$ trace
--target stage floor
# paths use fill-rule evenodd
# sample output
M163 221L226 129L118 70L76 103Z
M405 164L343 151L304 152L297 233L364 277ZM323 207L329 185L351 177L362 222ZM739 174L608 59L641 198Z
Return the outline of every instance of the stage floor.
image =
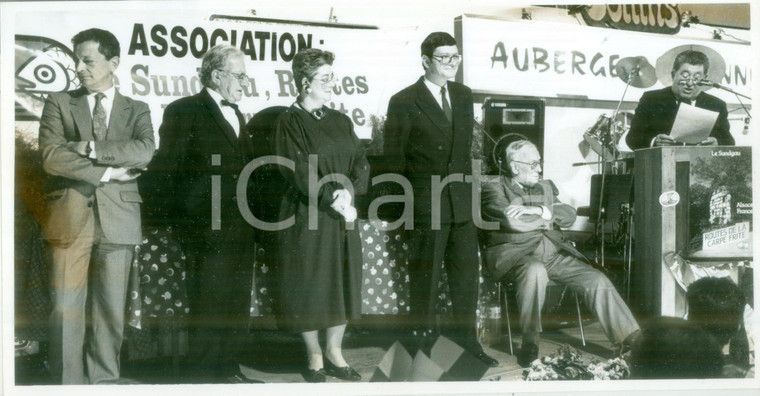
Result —
M249 378L269 383L301 383L305 382L301 372L305 364L303 350L298 338L270 332L257 332L252 335L250 355L241 362L241 372ZM612 345L607 340L597 322L584 325L586 347L581 344L580 330L577 326L544 332L541 340L540 351L541 356L551 353L563 344L569 344L581 352L585 361L604 360L613 357ZM344 355L349 364L361 374L363 383L369 381L385 353L395 340L389 333L362 331L356 331L347 336L344 343ZM170 361L162 360L124 362L122 369L122 384L149 384L188 383L193 381L173 376ZM499 366L488 370L481 381L521 381L523 369L517 364L515 356L509 355L506 332L502 344L494 346L484 345L485 351L500 362ZM513 339L515 352L520 345L520 334L514 334ZM344 382L342 381L328 376L328 382Z

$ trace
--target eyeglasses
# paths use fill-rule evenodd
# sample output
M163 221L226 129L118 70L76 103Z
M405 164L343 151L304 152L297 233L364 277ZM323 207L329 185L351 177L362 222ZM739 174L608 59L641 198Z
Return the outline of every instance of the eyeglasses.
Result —
M513 162L522 163L520 164L528 165L531 169L532 170L536 170L543 167L543 161L536 161L528 163L529 162L525 162L514 160L513 161Z
M337 82L337 78L333 75L335 74L330 74L330 75L320 78L315 78L315 80L320 82L325 85Z
M245 85L249 84L250 83L249 76L248 76L244 73L234 73L227 71L223 70L219 70L219 71L227 74L230 75L236 79L237 79L240 84Z
M433 58L437 60L443 64L457 63L461 62L462 58L462 54L455 54L451 55L432 55L432 59Z
M693 75L690 74L685 72L679 75L679 79L678 83L681 84L686 84L688 83L697 84L704 79L703 75L698 73Z

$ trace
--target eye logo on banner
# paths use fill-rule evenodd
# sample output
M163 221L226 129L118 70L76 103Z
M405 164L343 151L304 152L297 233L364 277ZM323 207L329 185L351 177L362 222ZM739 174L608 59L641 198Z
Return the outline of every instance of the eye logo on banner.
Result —
M40 117L44 103L48 93L53 92L69 91L78 87L79 83L75 70L76 66L75 55L69 48L57 41L45 37L37 36L16 35L15 42L15 85L16 119L36 120Z

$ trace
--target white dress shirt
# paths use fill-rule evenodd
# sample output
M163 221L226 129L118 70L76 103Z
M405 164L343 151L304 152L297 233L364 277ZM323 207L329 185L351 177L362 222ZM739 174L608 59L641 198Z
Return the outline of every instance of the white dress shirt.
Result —
M438 85L425 78L424 79L425 84L431 92L434 98L441 108L443 108L443 104L441 98L441 86ZM450 95L448 87L448 84L446 84L446 91L445 95L450 107L451 107L451 102Z
M240 123L236 114L233 108L229 106L225 106L220 103L224 98L220 94L214 90L208 87L206 87L207 92L211 95L217 105L220 109L224 117L232 127L237 137L239 137L240 131Z

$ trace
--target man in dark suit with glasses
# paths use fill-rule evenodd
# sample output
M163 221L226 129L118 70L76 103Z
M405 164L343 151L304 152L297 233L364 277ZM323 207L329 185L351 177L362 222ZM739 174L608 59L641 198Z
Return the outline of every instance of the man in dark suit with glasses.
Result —
M727 107L725 102L718 98L704 92L700 83L706 78L710 65L708 57L702 52L694 50L688 50L678 54L675 58L671 73L674 82L670 87L645 92L640 100L631 123L630 129L626 137L626 143L633 150L644 148L682 144L673 139L669 134L673 126L679 108L682 104L694 106L718 113L718 117L709 136L699 145L734 145L735 141L730 132L730 127L727 117Z
M212 48L204 55L199 75L204 89L196 95L179 99L166 107L160 129L159 150L146 175L152 192L151 211L174 228L188 260L188 293L190 308L190 379L199 382L252 382L240 372L236 357L244 344L250 312L250 297L253 262L254 229L242 216L237 200L237 183L242 170L253 158L253 145L237 103L243 98L245 88L250 82L246 72L243 53L237 47L219 45Z
M471 143L473 132L473 100L471 90L464 85L448 80L455 77L462 59L455 39L446 32L430 33L421 45L421 60L425 73L417 82L394 95L389 102L385 132L384 154L388 157L392 170L403 175L412 183L414 202L414 229L409 231L410 253L409 259L411 306L411 318L417 344L427 353L432 341L439 281L441 277L441 262L445 263L453 309L453 324L445 333L486 364L495 368L499 363L484 352L476 337L476 313L478 293L478 248L477 233L472 216L472 183L464 177L471 175Z

